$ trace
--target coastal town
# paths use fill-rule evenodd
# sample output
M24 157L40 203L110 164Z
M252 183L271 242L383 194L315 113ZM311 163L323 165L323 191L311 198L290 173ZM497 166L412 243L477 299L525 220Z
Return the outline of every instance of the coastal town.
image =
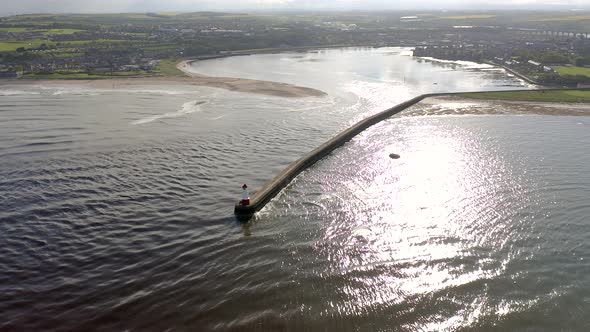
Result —
M344 331L590 331L590 127L590 0L418 0L414 1L348 0L26 0L0 5L0 268L0 332L9 331Z
M342 13L297 15L291 14L234 14L201 12L182 14L148 13L143 14L61 15L20 15L0 18L0 78L30 78L85 79L116 77L136 77L178 75L173 65L181 58L221 56L236 52L293 50L299 48L360 46L377 47L394 46L413 47L415 56L489 63L503 67L533 83L551 86L584 86L590 83L590 27L585 26L585 20L571 20L570 16L544 17L539 18L531 14L516 17L501 13L468 14L435 13L416 15L401 12L375 13L364 15L346 15Z

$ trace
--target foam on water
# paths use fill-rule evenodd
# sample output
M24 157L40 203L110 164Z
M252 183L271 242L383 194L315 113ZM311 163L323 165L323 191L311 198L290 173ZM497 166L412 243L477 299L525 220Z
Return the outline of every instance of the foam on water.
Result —
M133 121L129 124L137 125L146 124L158 120L168 118L175 118L185 116L196 112L201 111L200 105L205 104L207 101L193 101L189 102L185 102L182 106L178 111L155 115L139 119L140 120Z
M135 89L115 89L114 91L120 92L123 93L146 94L151 94L172 95L181 95L185 94L194 93L194 91L182 90L172 90L156 89L152 89L139 88Z
M41 92L31 91L16 90L8 89L6 90L0 90L0 96L8 96L27 95L39 95L40 93Z
M97 96L101 94L98 89L93 89L75 86L53 86L37 85L36 88L39 89L41 94L51 96L73 95L84 96Z
M183 90L182 87L166 89L154 89L142 87L132 88L134 87L120 88L117 83L113 83L112 87L108 88L78 87L68 86L46 86L42 85L34 86L42 92L32 92L8 90L7 94L38 94L42 93L54 96L67 95L75 95L94 96L112 92L124 94L133 94L164 95L181 95L193 93L195 91L187 90L185 86ZM0 90L0 96L4 92Z

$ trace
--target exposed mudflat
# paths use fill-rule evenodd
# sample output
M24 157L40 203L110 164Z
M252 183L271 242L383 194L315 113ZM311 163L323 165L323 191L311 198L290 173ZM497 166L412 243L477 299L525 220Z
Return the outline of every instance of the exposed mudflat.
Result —
M476 100L455 96L439 97L427 98L420 103L410 108L402 113L403 116L447 115L475 115L484 114L488 115L492 114L502 115L506 114L519 115L531 114L540 115L557 115L590 116L590 104L580 103L557 103L535 102L511 101L483 100Z

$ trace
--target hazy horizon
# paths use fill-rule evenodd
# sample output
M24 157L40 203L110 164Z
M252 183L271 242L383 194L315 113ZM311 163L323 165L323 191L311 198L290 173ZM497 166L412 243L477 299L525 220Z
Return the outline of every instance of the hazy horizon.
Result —
M230 0L205 0L201 1L187 0L134 0L106 1L92 0L86 1L64 0L23 0L23 1L4 4L0 10L0 16L6 16L24 14L34 14L49 13L53 14L68 13L109 13L154 12L189 12L206 11L245 12L268 11L337 11L360 10L370 11L385 10L391 11L422 10L463 10L467 11L482 10L559 10L563 11L574 10L590 10L590 1L581 1L545 0L541 1L519 0L514 1L502 0L495 1L483 0L466 1L462 0L437 1L429 0L402 0L394 4L387 3L377 0L322 0L318 1L300 0L248 0L244 1Z

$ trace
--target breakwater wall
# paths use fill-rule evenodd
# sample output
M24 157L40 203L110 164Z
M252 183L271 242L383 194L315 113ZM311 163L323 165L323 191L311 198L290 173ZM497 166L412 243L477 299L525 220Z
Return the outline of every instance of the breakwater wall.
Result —
M395 106L382 112L378 113L363 120L345 130L299 159L293 162L272 180L266 184L251 197L249 205L244 206L237 202L235 206L234 211L240 220L246 221L258 211L260 210L298 175L305 170L368 128L382 121L395 115L427 98L433 97L465 95L489 92L502 92L497 90L488 91L451 92L433 93L420 95ZM507 92L527 92L534 91L538 92L553 91L590 91L590 88L545 87L537 89L527 89L505 90ZM529 83L535 84L537 83L526 77L503 66L503 68Z
M255 213L261 209L284 188L298 175L303 171L311 166L368 128L386 119L391 117L429 97L451 96L456 95L475 94L483 92L500 92L498 91L470 91L472 92L438 93L424 94L413 98L384 111L367 118L342 132L328 141L292 163L272 180L267 183L252 196L249 205L245 206L236 203L234 211L239 219L246 221ZM567 90L590 91L588 88L579 89L563 88L544 88L535 90L528 89L508 90L514 92L537 91L563 91Z
M236 215L248 218L261 209L299 174L366 129L412 106L426 98L445 95L450 95L447 93L439 93L435 94L426 94L418 96L395 106L387 110L374 115L363 120L351 127L345 130L299 159L292 163L284 170L251 197L250 205L243 206L238 202L235 207L235 211Z

